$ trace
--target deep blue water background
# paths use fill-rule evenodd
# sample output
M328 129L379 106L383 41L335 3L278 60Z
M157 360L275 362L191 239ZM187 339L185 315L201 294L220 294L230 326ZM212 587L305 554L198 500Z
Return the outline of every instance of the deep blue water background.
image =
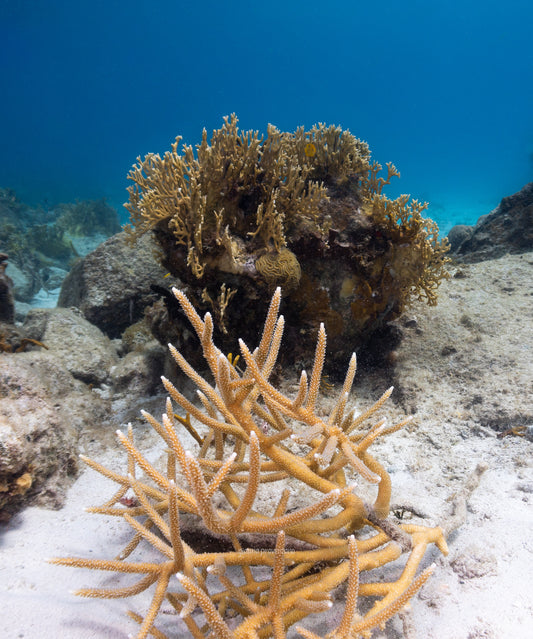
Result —
M342 126L369 143L374 158L383 164L392 160L403 174L388 195L405 193L431 202L429 213L445 231L455 222L471 223L533 178L533 2L529 0L394 1L360 2L356 0L235 2L148 0L0 0L0 44L2 88L0 102L0 186L14 188L22 200L52 206L58 202L103 197L119 208L126 199L126 175L138 155L166 151L178 133L189 143L199 142L202 128L219 128L224 114L237 113L242 128L265 130L268 121L287 131L319 121Z

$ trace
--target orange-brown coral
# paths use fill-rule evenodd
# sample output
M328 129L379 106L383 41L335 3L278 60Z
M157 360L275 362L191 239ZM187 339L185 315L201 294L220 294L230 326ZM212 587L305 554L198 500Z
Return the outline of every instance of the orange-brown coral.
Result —
M205 380L174 347L169 347L178 366L197 385L199 403L192 403L167 378L162 380L170 396L161 421L144 412L145 418L164 441L167 459L166 470L157 469L138 449L131 430L117 435L127 454L127 469L118 473L84 457L87 464L119 485L118 491L101 507L89 509L93 512L122 518L133 529L132 539L115 560L68 558L52 560L57 564L121 573L137 577L133 584L115 588L94 588L77 591L82 597L125 598L153 587L152 603L145 615L129 613L140 625L137 639L168 636L154 625L164 599L177 611L176 636L182 636L182 620L194 638L256 639L262 637L286 638L286 628L330 609L336 587L347 584L344 612L327 637L347 639L366 637L402 609L431 574L431 567L416 575L429 543L447 553L442 529L395 523L388 518L391 490L390 475L368 450L375 440L398 431L410 419L391 425L377 415L393 389L387 390L375 404L360 414L347 405L357 365L353 354L337 402L327 418L318 407L326 345L325 327L319 329L314 362L309 376L303 370L294 397L282 393L269 381L280 350L284 319L278 315L281 297L279 288L272 298L260 344L253 351L240 341L244 371L240 371L213 343L213 322L209 313L202 319L182 292L173 290L200 341L215 383ZM186 542L182 533L183 516L197 520L213 544ZM407 561L389 572L388 582L369 576L360 584L359 574L394 563L404 554ZM355 476L376 486L374 503L366 503L356 493L353 482ZM191 418L198 422L196 451L185 450L179 435L182 425L191 433ZM146 543L160 554L160 560L143 561L142 549ZM309 498L295 507L290 503L293 489ZM358 611L358 598L373 599L365 613ZM317 639L318 635L302 626L297 628L303 637ZM174 402L188 415L176 420Z

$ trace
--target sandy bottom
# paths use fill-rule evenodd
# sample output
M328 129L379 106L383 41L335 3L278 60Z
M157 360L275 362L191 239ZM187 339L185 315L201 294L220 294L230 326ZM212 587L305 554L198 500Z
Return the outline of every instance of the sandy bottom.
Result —
M531 289L533 254L461 268L460 273L442 287L441 301L435 309L415 305L404 321L404 340L398 350L393 377L396 401L389 409L391 419L414 412L414 425L378 444L372 451L386 466L392 478L394 510L403 512L406 520L429 525L446 524L453 501L459 496L479 463L488 467L467 500L464 524L448 536L449 556L443 557L435 550L429 553L423 564L437 563L434 574L404 614L374 633L373 638L442 639L530 639L533 635L533 519L532 366L533 342ZM145 593L130 600L92 600L76 598L70 592L82 586L113 586L115 577L46 564L45 558L57 556L113 557L130 537L122 522L83 512L83 506L100 504L114 491L112 483L90 470L84 471L70 491L64 509L54 512L30 507L15 517L0 534L0 593L3 639L28 639L122 639L135 634L136 624L125 615L129 609L143 613L149 600ZM360 381L356 390L357 402L375 398L390 384L375 377ZM189 636L176 616L161 614L159 626L174 638ZM496 434L519 425L528 426L530 438ZM88 451L103 463L116 463L113 450ZM153 446L153 439L146 437L147 446Z

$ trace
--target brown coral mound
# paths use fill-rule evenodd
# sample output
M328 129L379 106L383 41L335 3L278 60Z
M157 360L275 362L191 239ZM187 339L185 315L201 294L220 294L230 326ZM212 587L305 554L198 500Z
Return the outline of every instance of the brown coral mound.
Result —
M343 615L327 637L343 639L365 637L400 610L429 577L432 567L415 576L429 544L435 543L442 552L448 552L441 529L394 523L388 518L391 484L385 468L367 451L376 439L399 430L408 420L391 426L375 416L393 389L388 389L374 405L360 415L346 406L357 366L353 355L338 400L328 418L323 417L318 405L327 334L320 326L311 376L302 371L296 395L290 399L269 382L280 347L285 318L278 315L282 292L277 288L271 302L260 344L253 352L240 340L241 353L246 367L242 372L213 343L213 322L209 313L202 319L182 292L173 291L197 334L216 384L210 384L171 346L173 358L187 376L196 384L201 407L191 402L166 379L162 378L170 397L161 421L146 413L145 418L166 443L168 461L165 473L154 467L138 449L131 434L117 434L127 454L127 473L116 473L85 457L85 462L120 486L118 490L103 506L90 511L123 518L133 529L133 537L116 559L55 558L54 563L136 575L135 583L114 589L99 588L79 590L78 595L105 598L128 597L154 586L151 606L144 617L132 612L130 616L141 624L137 638L167 636L153 625L165 598L183 621L176 619L176 634L181 634L183 622L194 638L284 638L288 627L331 608L334 590L345 583L347 588ZM193 516L219 544L200 548L183 540L180 520ZM359 574L394 562L404 554L406 558L389 582L368 578L360 585ZM366 504L353 490L354 475L377 485L375 503ZM194 454L184 448L178 434L183 425L199 443ZM290 487L310 496L307 505L290 508ZM161 560L142 561L142 546L148 543L161 555ZM364 614L358 611L358 598L374 598ZM266 510L261 496L266 491L278 501ZM319 636L298 625L301 636L314 639ZM172 400L186 412L186 417L176 417ZM199 422L198 431L191 425L191 418ZM361 540L353 533L365 529Z
M222 285L234 291L232 301L224 311L224 327L229 336L237 330L246 339L253 339L255 328L266 310L267 300L276 286L282 286L294 324L299 326L298 346L290 353L294 360L312 349L312 342L320 321L327 323L333 348L343 358L385 322L396 318L413 297L435 304L438 284L445 275L447 241L439 241L437 225L421 216L426 206L405 196L390 201L382 191L393 176L400 175L392 164L387 164L387 177L380 176L381 165L371 162L367 145L342 128L319 124L306 131L302 126L293 133L281 132L270 124L265 138L256 131L240 131L234 114L208 140L206 131L195 152L190 145L179 151L180 137L163 157L152 153L137 162L130 173L129 201L125 206L130 212L133 237L152 229L162 248L162 262L200 309L212 311L218 319ZM223 340L226 353L236 346Z

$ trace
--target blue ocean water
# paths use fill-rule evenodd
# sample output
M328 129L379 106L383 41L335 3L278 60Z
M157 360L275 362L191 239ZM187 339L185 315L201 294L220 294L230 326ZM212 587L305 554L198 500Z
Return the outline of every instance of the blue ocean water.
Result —
M320 121L341 126L369 143L375 160L395 163L403 175L387 193L407 193L430 202L429 213L445 232L454 222L471 223L533 178L533 3L529 0L454 0L441 3L416 0L370 2L331 0L327 2L292 0L247 1L111 0L1 0L0 5L0 45L3 89L0 104L0 186L14 188L24 202L48 204L104 196L117 208L126 200L126 175L138 155L167 150L178 133L189 143L199 142L202 129L219 128L223 116L235 111L243 128L265 131L268 121L285 131Z

